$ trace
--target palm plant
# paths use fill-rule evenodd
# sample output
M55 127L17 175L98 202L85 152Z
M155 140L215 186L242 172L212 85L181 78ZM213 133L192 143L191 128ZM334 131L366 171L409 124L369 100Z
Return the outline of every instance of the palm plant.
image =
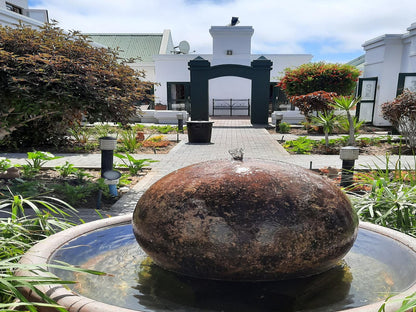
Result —
M353 118L351 115L350 110L354 108L360 101L360 98L350 97L339 96L333 98L333 102L328 105L330 105L335 108L346 112L349 128L349 138L348 145L351 146L355 146L355 127Z
M329 135L333 130L337 123L337 115L336 117L333 111L325 111L322 113L318 113L318 115L316 116L312 116L311 121L315 124L321 126L322 126L325 136L325 145L327 149L329 146Z

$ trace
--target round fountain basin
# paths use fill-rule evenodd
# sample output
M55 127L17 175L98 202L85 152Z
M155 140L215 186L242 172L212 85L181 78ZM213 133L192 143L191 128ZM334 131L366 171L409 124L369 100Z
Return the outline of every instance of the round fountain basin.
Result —
M199 163L179 169L162 178L151 186L138 201L133 217L133 228L137 241L155 263L165 269L192 277L236 281L256 281L277 280L309 276L323 272L335 266L352 247L357 234L358 219L347 197L332 181L304 168L280 162L250 159L242 161L218 160Z
M40 287L41 291L46 293L71 312L122 312L145 311L149 312L176 311L198 312L207 311L298 311L303 310L324 312L341 311L361 312L378 310L388 296L396 295L388 301L386 312L396 311L400 304L399 299L416 292L416 243L414 239L401 233L367 223L361 223L356 242L348 254L332 269L324 273L302 279L289 280L274 282L232 282L194 279L166 271L153 264L136 242L130 224L132 216L124 216L96 221L69 229L52 236L34 246L22 259L23 263L47 264L59 260L86 268L102 270L110 274L109 276L96 276L80 273L74 275L64 271L54 271L61 279L78 281L71 290L56 285ZM25 295L33 300L37 297L29 292ZM45 308L39 308L41 312L52 311ZM19 271L19 275L32 273Z

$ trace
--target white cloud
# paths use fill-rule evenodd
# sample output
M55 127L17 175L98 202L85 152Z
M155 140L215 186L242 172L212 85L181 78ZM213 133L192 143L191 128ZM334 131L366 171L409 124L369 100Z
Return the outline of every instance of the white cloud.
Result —
M194 1L178 0L116 0L40 0L35 7L48 9L50 17L59 21L62 28L80 30L84 32L161 32L165 29L171 29L174 41L189 40L192 49L200 53L211 53L211 37L208 31L211 25L225 25L229 23L232 16L238 16L242 22L238 25L249 25L254 27L253 50L264 53L313 53L303 46L303 42L316 42L317 47L315 51L321 50L327 53L335 53L341 48L345 52L362 51L361 45L368 40L386 33L404 33L409 25L416 21L414 13L414 0L401 0L400 2L389 0L293 0L289 1L275 0Z

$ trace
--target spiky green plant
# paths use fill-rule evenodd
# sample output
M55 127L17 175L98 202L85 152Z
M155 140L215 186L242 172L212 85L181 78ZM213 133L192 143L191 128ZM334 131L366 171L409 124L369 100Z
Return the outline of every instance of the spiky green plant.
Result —
M348 145L353 146L355 146L355 134L354 121L350 111L351 110L360 102L360 98L340 96L333 98L333 102L329 104L331 106L337 109L342 110L346 112L349 128L349 138Z
M19 264L20 257L32 246L40 240L61 230L70 227L74 224L60 217L69 217L77 211L67 204L57 199L45 197L24 198L9 192L9 194L0 194L3 197L0 202L0 210L10 215L0 219L0 234L2 238L0 242L0 311L13 311L10 309L16 309L33 312L38 311L37 307L52 307L61 312L68 311L60 306L45 294L39 291L37 287L42 285L69 284L73 282L61 280L47 271L51 267L78 272L83 272L95 274L105 274L97 271L80 269L63 263L43 265L30 264ZM21 291L22 286L36 293L45 302L30 302ZM31 273L15 275L16 270ZM29 209L33 213L28 213Z
M333 111L325 111L322 113L318 113L318 115L316 116L312 116L311 119L312 123L322 127L325 135L325 145L327 149L329 146L329 133L331 133L334 129L337 124L337 117L334 113Z

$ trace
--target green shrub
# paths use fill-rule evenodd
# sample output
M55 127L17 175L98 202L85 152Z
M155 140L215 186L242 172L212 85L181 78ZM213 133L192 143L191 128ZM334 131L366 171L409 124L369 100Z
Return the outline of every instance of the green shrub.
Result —
M309 154L312 150L316 143L314 140L309 139L305 136L301 137L300 137L295 140L287 141L284 145L285 148L294 153L299 154Z
M177 126L166 125L162 126L151 126L151 128L149 129L157 131L158 133L165 134L172 132L177 132Z
M0 172L6 171L8 168L12 167L11 162L9 159L0 159Z
M124 168L128 168L129 171L131 175L137 175L139 171L142 171L144 167L146 167L150 165L150 163L154 162L158 162L157 160L147 159L135 159L133 156L126 152L126 155L118 154L120 153L115 153L114 156L119 158L123 163L124 164L119 164L118 167Z
M33 152L28 152L27 154L28 158L27 162L29 166L36 170L40 170L45 164L47 161L58 159L63 157L59 156L54 156L53 154L46 152L39 151L35 151Z
M126 129L121 132L120 144L121 142L121 148L117 149L120 151L120 150L127 151L131 153L134 153L137 149L141 147L142 143L137 140L136 137L137 131L134 129Z
M73 185L66 182L62 185L57 184L53 187L57 192L61 194L63 200L67 201L70 205L77 206L81 204L86 202L87 197L91 196L95 193L100 189L100 184L93 182L86 182L82 184L78 185Z
M285 133L289 133L291 128L290 124L289 124L285 122L281 122L279 125L279 132L283 134Z
M55 170L58 171L61 177L65 178L72 174L75 174L76 170L77 172L77 168L75 168L73 164L70 164L67 160L64 165L58 166L55 167Z
M75 141L81 144L86 144L90 140L93 135L94 129L90 127L83 126L78 123L74 123L71 128L68 129L69 134L70 134L74 137Z

